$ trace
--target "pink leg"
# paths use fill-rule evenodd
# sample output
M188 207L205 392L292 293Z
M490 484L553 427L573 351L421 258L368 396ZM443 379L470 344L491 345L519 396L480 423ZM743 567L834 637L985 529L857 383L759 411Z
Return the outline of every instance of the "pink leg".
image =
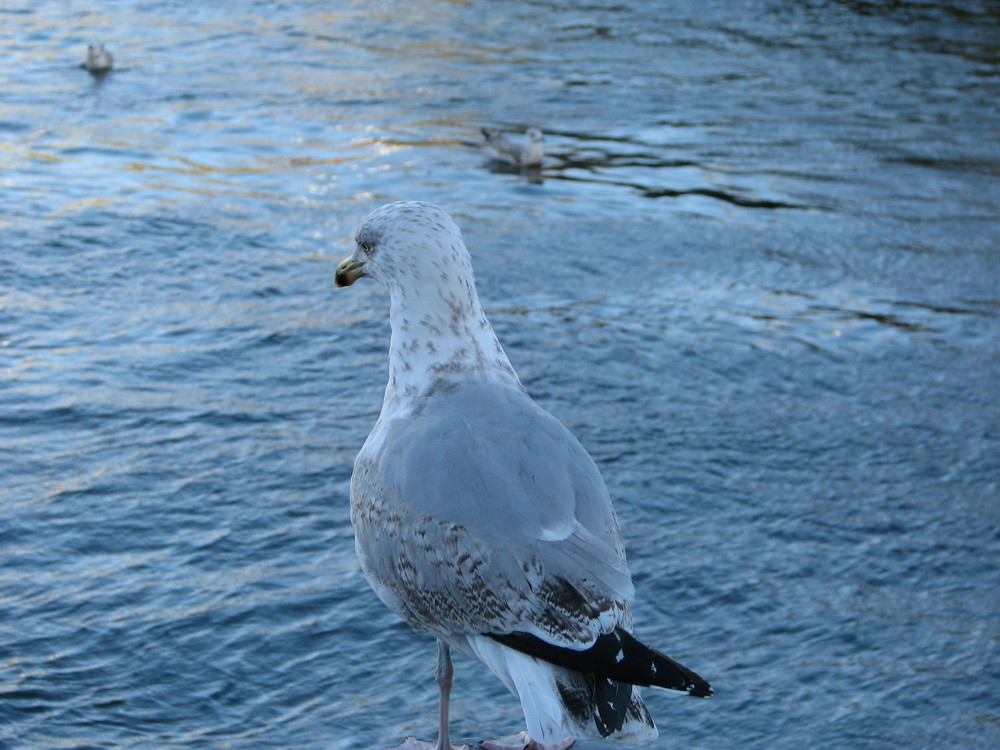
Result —
M439 730L437 750L452 750L449 733L449 709L450 693L454 671L450 655L450 647L443 641L438 639L438 659L436 671L436 679L440 689L439 712Z

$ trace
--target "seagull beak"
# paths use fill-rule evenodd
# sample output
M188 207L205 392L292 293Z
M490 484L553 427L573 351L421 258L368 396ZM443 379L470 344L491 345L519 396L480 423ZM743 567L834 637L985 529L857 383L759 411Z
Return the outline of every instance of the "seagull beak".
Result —
M366 275L364 272L364 263L349 257L340 262L336 270L335 277L336 288L340 288L352 285L357 279Z

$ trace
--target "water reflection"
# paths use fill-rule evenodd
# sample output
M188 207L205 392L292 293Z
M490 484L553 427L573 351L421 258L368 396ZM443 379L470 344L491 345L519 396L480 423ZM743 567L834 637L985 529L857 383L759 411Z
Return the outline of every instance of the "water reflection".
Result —
M781 200L756 197L748 190L735 187L728 189L690 184L698 181L717 182L719 176L710 164L690 160L665 158L663 153L669 146L654 146L635 137L603 135L570 131L547 131L561 140L546 150L546 162L540 167L517 166L499 159L489 159L488 168L493 173L520 175L531 184L541 184L544 178L627 188L646 198L678 197L691 195L707 197L747 208L772 209L793 208L802 209L822 207ZM671 175L686 187L671 187L662 183L671 181ZM602 143L622 144L631 148L620 150ZM678 170L671 174L665 170Z

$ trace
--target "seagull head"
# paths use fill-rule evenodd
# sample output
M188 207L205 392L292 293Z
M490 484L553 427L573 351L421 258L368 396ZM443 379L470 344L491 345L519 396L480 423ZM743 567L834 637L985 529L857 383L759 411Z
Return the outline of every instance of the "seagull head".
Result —
M368 215L360 224L355 234L355 248L352 254L339 263L335 277L336 287L350 286L361 277L372 278L387 286L390 290L426 279L451 275L472 277L471 261L459 228L445 211L430 203L415 201L388 203Z

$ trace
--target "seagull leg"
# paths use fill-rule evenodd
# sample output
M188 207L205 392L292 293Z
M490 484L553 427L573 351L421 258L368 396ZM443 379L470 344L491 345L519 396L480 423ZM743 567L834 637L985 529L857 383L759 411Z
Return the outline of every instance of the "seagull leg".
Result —
M449 729L449 700L452 681L454 671L450 655L450 647L443 641L438 639L438 658L435 676L440 689L439 716L439 729L438 742L434 745L408 736L403 744L387 750L469 750L469 745L452 746L450 742Z
M439 713L439 730L437 750L452 750L449 733L449 704L452 681L454 671L450 655L450 647L442 640L438 639L438 658L436 670L436 679L440 690Z

